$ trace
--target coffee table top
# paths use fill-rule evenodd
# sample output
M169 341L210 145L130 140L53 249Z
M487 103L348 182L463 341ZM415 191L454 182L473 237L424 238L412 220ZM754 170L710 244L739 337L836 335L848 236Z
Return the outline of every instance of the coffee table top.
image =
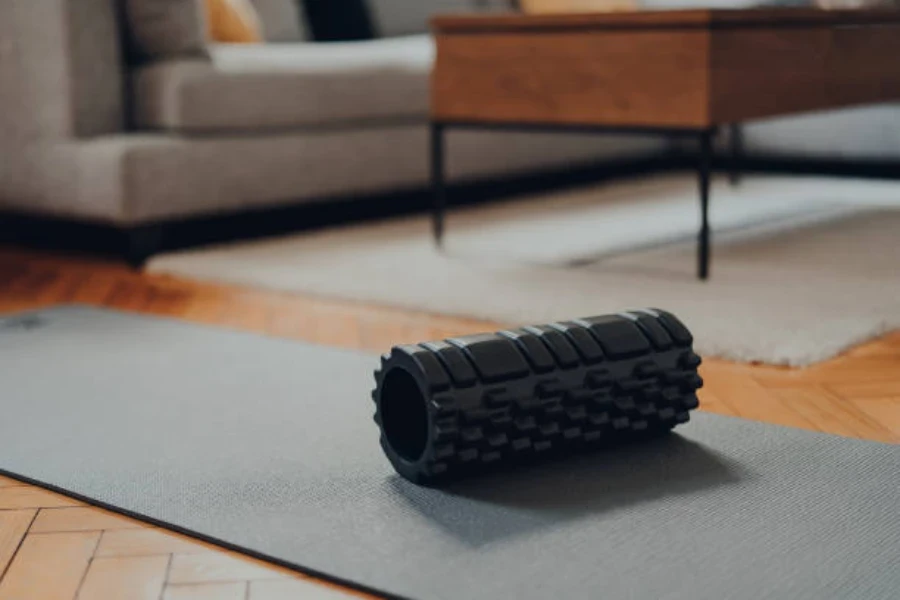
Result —
M827 10L811 8L767 8L763 9L716 9L658 10L534 15L515 13L484 15L471 14L438 16L432 19L432 29L437 33L489 32L558 29L640 29L697 28L704 29L726 27L840 25L868 25L900 22L900 10L887 8L881 9L855 9Z
M900 10L783 9L654 11L545 15L469 15L436 17L433 22L438 53L432 78L432 119L440 122L520 125L531 124L575 126L697 129L756 119L856 105L900 100Z

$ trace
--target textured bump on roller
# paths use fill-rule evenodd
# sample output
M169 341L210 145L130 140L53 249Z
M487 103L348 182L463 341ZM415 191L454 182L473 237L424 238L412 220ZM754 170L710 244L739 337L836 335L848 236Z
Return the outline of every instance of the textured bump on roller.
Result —
M697 371L702 359L692 350L692 334L674 315L656 308L621 313L396 347L382 357L372 396L376 406L374 419L381 431L380 444L395 470L406 479L421 484L434 484L491 468L536 460L546 456L580 452L657 435L689 420L689 412L699 406L696 392L703 384Z

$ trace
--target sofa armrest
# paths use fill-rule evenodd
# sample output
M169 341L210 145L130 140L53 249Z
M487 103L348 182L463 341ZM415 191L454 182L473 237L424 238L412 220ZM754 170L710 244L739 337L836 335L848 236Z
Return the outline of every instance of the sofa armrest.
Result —
M89 137L120 131L124 124L123 61L120 46L120 31L116 0L1 0L0 5L0 107L0 144L4 145L36 138L68 138Z

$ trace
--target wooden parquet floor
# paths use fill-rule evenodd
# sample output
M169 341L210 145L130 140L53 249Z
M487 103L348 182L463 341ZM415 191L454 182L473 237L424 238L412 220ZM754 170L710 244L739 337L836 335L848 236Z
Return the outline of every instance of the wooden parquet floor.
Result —
M10 479L0 478L0 600L199 599L230 599L343 598L358 595L299 574L92 507ZM344 347L380 352L396 344L495 329L495 323L444 317L308 297L191 282L136 273L121 265L96 259L56 257L11 249L0 249L0 313L73 302L174 317ZM895 332L826 363L798 370L708 360L701 369L706 385L700 393L702 410L847 436L896 443L900 442L900 332Z

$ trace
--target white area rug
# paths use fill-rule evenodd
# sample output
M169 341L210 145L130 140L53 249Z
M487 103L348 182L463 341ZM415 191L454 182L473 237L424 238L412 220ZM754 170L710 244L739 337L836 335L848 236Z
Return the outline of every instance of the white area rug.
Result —
M695 280L695 237L698 224L697 191L692 177L674 176L590 188L488 207L455 211L450 218L445 251L433 247L428 218L418 217L162 256L152 261L148 269L187 277L378 303L438 313L487 318L510 324L538 323L649 306L664 308L680 316L694 332L699 352L731 359L803 366L833 356L853 345L900 326L900 183L820 178L747 178L737 189L717 181L712 191L713 259L710 281Z

